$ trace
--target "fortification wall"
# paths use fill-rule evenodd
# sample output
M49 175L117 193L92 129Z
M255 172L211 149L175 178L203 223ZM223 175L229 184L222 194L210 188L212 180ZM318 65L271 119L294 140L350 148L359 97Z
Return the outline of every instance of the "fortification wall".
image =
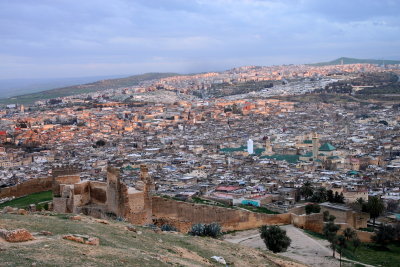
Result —
M107 188L107 184L103 182L90 181L90 199L91 203L96 204L105 204L107 200L107 193L106 195Z
M323 206L321 206L321 214L325 211L329 211L330 214L335 216L336 218L335 222L338 223L343 223L347 224L353 228L357 229L360 228L366 228L367 226L367 222L369 218L369 214L368 213L360 212L356 212L351 210L347 211L343 211L332 208L328 208Z
M32 179L14 186L3 188L0 189L0 198L11 197L20 197L31 194L46 191L52 190L52 177L47 177L45 178L40 178ZM65 176L61 176L55 179L61 184L70 184L79 183L80 179L79 175L69 175Z
M322 233L323 227L323 214L319 213L317 213L306 215L297 215L292 213L291 216L291 223L295 226L302 229L309 230L310 230L314 232Z
M372 237L374 233L370 232L363 231L357 230L356 230L358 238L362 241L360 242L365 242L369 243L372 242Z
M173 225L183 232L187 232L193 224L200 223L208 223L217 222L223 227L223 231L240 230L250 229L259 227L263 225L274 225L291 224L291 213L273 215L269 214L255 213L249 211L224 208L213 206L189 203L172 200L154 196L152 209L155 223L158 224L169 223Z

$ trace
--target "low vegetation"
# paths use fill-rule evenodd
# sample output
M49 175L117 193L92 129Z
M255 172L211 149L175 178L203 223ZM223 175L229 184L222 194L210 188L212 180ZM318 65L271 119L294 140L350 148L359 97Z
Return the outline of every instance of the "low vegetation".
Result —
M269 226L265 225L260 228L260 234L265 244L268 249L275 253L282 252L286 251L288 247L289 247L291 243L291 239L286 235L286 230L282 229L278 226Z
M0 204L0 209L5 208L3 207L9 206L17 208L26 208L31 204L38 204L42 202L51 201L52 199L52 192L50 191L44 191L46 192L41 192L14 199Z
M113 221L108 221L108 224L101 223L92 217L82 216L81 220L72 220L66 215L46 212L42 214L24 215L2 214L0 218L0 228L11 229L25 228L32 233L39 233L46 230L48 235L33 234L36 240L22 243L12 243L0 242L0 266L11 266L139 266L223 266L211 259L212 255L223 257L229 266L278 266L274 262L283 260L270 253L240 246L226 242L222 242L209 237L199 238L180 233L159 232L147 227L133 226L125 222ZM99 238L100 246L89 246L60 238L67 234L78 235L88 235ZM286 264L293 264L291 260L285 259Z
M221 226L217 223L212 223L210 224L194 224L189 232L190 235L197 236L206 236L216 238L222 235L221 228Z
M239 207L240 207L247 210L254 212L269 214L279 214L279 212L272 211L264 207L258 207L251 205L239 205Z

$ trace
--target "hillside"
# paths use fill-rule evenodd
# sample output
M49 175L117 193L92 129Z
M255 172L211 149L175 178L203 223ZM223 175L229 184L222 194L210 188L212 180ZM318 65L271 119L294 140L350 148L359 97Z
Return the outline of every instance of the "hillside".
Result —
M225 266L212 260L211 256L222 256L230 266L305 266L266 251L262 251L210 238L194 237L179 233L165 232L156 231L149 228L135 226L135 231L130 231L126 228L129 224L116 221L100 221L90 217L82 216L82 220L78 221L69 219L72 215L44 213L29 215L0 214L0 228L13 229L24 228L33 233L38 233L42 231L47 231L53 233L49 235L34 234L35 240L21 243L8 243L0 238L0 262L6 266L133 266ZM85 235L100 238L100 246L93 246L62 239L62 235L75 234Z
M31 104L39 100L49 99L86 93L105 90L122 87L126 87L138 85L141 82L149 80L157 79L179 75L175 73L148 73L144 74L131 76L125 78L109 79L81 85L77 85L59 88L28 94L2 99L0 99L0 104L11 104L15 103L22 104Z
M400 60L386 60L366 59L360 59L344 57L343 57L327 62L323 62L311 64L307 64L313 66L322 66L335 65L341 65L343 60L343 64L359 64L363 63L370 64L380 64L378 65L385 64L400 64Z

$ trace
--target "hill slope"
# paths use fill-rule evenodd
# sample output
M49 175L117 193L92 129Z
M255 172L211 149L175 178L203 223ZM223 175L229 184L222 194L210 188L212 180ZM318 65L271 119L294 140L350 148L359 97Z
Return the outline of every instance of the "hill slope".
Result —
M385 64L400 64L400 61L398 60L386 60L366 59L360 59L344 57L343 57L327 62L323 62L311 64L307 64L313 66L322 66L335 65L341 65L343 60L343 64L359 64L363 63L370 64L380 64L378 65Z
M210 238L193 237L179 233L156 232L148 228L136 227L136 232L126 230L127 223L114 221L109 221L109 224L103 224L90 217L82 216L82 221L74 221L67 218L72 215L52 214L46 213L54 216L45 216L37 214L31 215L22 215L4 214L0 215L0 228L12 229L24 228L32 232L49 231L54 234L49 236L35 235L35 240L22 243L8 243L0 238L0 262L6 266L30 266L34 263L38 266L224 266L210 259L214 256L221 256L232 266L286 266L299 267L303 265L270 253L241 246ZM100 238L100 246L92 246L61 239L64 234L80 234Z
M24 104L31 104L36 101L41 100L74 95L93 92L122 87L126 87L138 85L141 82L149 80L157 79L180 75L175 73L146 73L146 74L130 76L125 78L109 79L81 85L77 85L43 91L35 93L27 94L22 95L3 99L0 99L0 104L9 104L13 103Z

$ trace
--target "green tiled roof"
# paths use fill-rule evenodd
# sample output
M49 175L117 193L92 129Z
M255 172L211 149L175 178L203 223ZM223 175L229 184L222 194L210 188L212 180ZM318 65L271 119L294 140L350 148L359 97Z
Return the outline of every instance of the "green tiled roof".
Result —
M300 156L303 157L312 157L312 155L313 157L312 152L308 152L305 154Z
M258 155L262 154L265 150L265 148L255 148L254 150L254 154Z
M328 157L328 159L339 159L339 157L337 156L332 156Z
M228 153L239 152L243 152L247 151L247 146L240 146L242 147L230 148L224 148L220 149L220 152ZM265 148L254 148L254 154L259 155L261 155L265 150Z
M349 171L348 170L347 175L358 175L359 173L359 172L352 170L353 171Z
M246 151L247 147L245 146L240 146L242 147L232 148L224 148L220 149L220 152L230 153L244 151L242 152Z
M319 149L319 151L333 151L337 149L332 145L328 143L326 143L322 145Z
M304 140L303 144L312 144L312 140Z
M300 155L286 155L274 154L276 155L268 156L263 156L259 158L264 159L268 159L283 160L288 162L289 163L297 163L299 160Z

